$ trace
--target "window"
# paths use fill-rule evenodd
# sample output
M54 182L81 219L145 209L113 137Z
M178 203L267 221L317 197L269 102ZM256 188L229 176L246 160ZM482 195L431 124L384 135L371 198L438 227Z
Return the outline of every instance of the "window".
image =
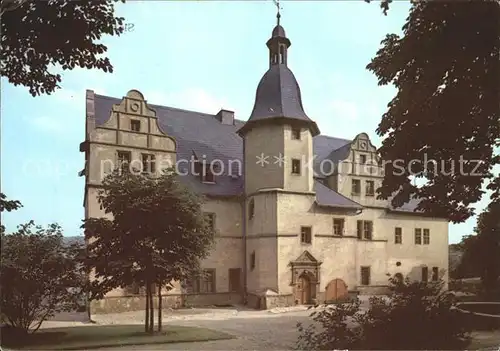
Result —
M361 187L361 185L360 180L356 179L353 179L352 182L352 195L360 195Z
M241 290L241 268L230 268L228 272L229 272L229 292L240 292Z
M345 223L344 219L335 218L334 217L333 222L334 235L341 236L343 235L344 231L344 223Z
M151 154L142 154L142 172L147 173L155 173L156 171L156 164L155 155Z
M398 227L396 227L395 230L395 235L394 240L395 244L402 244L402 228Z
M415 231L415 244L420 245L422 244L422 230L420 228L416 228Z
M428 267L424 266L423 268L422 266L422 273L421 271L422 275L422 282L427 282L428 280Z
M133 131L139 132L140 130L140 128L141 124L139 120L131 120L130 123L130 129Z
M433 267L432 270L432 281L438 281L439 277L439 272L438 267Z
M255 269L256 265L256 256L255 251L253 251L250 256L250 268L251 270Z
M312 240L312 228L310 227L301 227L301 243L306 244L311 244Z
M215 291L215 269L204 269L202 275L199 279L195 279L193 283L193 292L196 293L214 293Z
M357 223L357 235L358 239L363 240L372 240L373 234L373 223L372 221L368 221L358 220Z
M375 189L374 185L374 181L366 181L366 196L374 196Z
M423 244L425 245L429 245L430 243L430 230L428 229L423 229Z
M366 164L367 160L367 156L365 155L360 155L360 164Z
M300 168L301 168L300 164L300 160L298 159L292 159L292 174L300 174Z
M208 225L212 230L215 230L215 213L205 213L204 215Z
M210 166L211 165L204 164L202 176L202 181L206 183L215 183L215 177Z
M292 131L292 139L296 140L300 140L301 138L301 129L297 128L293 128Z
M121 171L121 172L125 172L129 171L129 167L131 160L131 152L127 151L118 151L118 165Z
M250 219L254 218L255 212L255 206L254 199L251 199L249 203L249 219Z
M370 285L370 267L368 266L362 266L361 269L361 285Z

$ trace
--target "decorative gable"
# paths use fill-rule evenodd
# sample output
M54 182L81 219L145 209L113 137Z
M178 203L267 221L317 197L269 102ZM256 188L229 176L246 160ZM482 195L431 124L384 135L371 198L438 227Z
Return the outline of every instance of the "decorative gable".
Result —
M318 262L314 256L306 250L292 263L300 263L313 264L317 264Z

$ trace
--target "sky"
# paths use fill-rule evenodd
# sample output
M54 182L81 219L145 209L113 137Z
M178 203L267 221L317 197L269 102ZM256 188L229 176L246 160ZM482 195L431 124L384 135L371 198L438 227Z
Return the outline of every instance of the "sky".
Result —
M62 72L62 89L48 96L32 97L25 87L15 87L2 78L1 97L1 190L11 199L21 200L24 208L3 215L2 222L10 232L19 224L32 220L41 225L57 222L61 225L66 236L80 235L84 210L83 206L84 178L77 175L84 168L84 154L79 152L79 145L84 139L85 115L85 90L90 89L96 93L121 98L131 89L139 89L150 103L216 114L221 108L235 111L236 119L247 120L253 106L257 84L268 67L268 53L266 43L276 22L276 8L271 1L133 1L117 6L117 14L124 17L128 31L119 37L107 37L102 40L108 47L107 55L114 66L113 74L81 69ZM383 15L378 3L367 4L363 1L283 1L281 22L292 45L288 52L288 64L299 82L305 111L318 125L322 134L349 139L365 131L377 147L381 142L375 131L388 102L395 96L395 88L378 86L376 77L365 68L380 46L380 41L389 33L400 33L408 13L408 2L394 2L387 16ZM450 243L459 242L462 235L472 234L476 219L472 218L464 223L450 226ZM487 202L486 196L476 207L481 211Z

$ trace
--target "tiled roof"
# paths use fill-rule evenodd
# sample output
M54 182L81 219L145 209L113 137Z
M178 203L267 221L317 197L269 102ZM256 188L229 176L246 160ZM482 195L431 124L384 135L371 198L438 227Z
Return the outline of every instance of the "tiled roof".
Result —
M323 206L339 207L346 208L361 209L364 207L356 202L351 200L344 196L331 189L318 180L315 180L314 185L314 190L316 193L316 201L318 205Z
M238 164L243 165L243 142L241 137L235 132L244 125L245 121L235 120L234 125L222 124L214 115L163 106L148 104L148 106L156 111L159 125L162 131L176 140L177 146L177 159L183 159L190 160L194 153L199 158L204 155L207 161L215 159L221 160L226 167L231 160L233 172L242 176L233 177L226 171L221 175L216 177L216 184L210 184L202 183L199 178L192 175L187 175L182 177L193 190L207 195L228 196L235 196L242 195L244 191L244 179L241 171L237 170ZM318 135L313 138L313 151L316 156L314 167L318 170L318 166L323 159L332 157L333 151L348 146L351 141L322 135ZM318 205L358 208L360 205L348 199L317 181L314 181ZM122 103L120 99L95 94L94 100L96 124L98 126L103 124L109 119L113 105ZM405 211L411 211L409 203L402 207ZM186 171L179 165L179 171Z

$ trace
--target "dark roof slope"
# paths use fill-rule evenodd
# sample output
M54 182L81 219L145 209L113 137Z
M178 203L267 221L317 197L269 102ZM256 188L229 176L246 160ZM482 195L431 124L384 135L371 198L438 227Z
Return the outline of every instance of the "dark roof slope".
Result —
M196 177L187 172L189 164L179 165L179 171L189 174L182 177L193 190L207 195L228 196L235 196L242 195L244 191L244 181L242 172L243 158L243 145L242 138L236 133L246 122L235 119L234 125L221 124L214 115L164 106L148 104L149 108L155 109L160 129L166 134L173 137L177 144L177 159L191 160L193 155L210 161L216 159L223 163L225 168L214 185L203 183ZM333 156L333 151L348 147L350 140L321 135L313 137L313 151L316 156L314 166L318 178L321 178L319 166L323 160ZM349 207L355 207L360 205L344 197L333 190L316 181L315 186L318 205ZM121 99L104 96L96 94L94 99L96 126L104 124L110 117L113 104L121 104ZM411 210L409 204L402 206L406 212ZM238 176L232 176L229 172L231 168L233 174ZM346 152L342 149L340 153Z

